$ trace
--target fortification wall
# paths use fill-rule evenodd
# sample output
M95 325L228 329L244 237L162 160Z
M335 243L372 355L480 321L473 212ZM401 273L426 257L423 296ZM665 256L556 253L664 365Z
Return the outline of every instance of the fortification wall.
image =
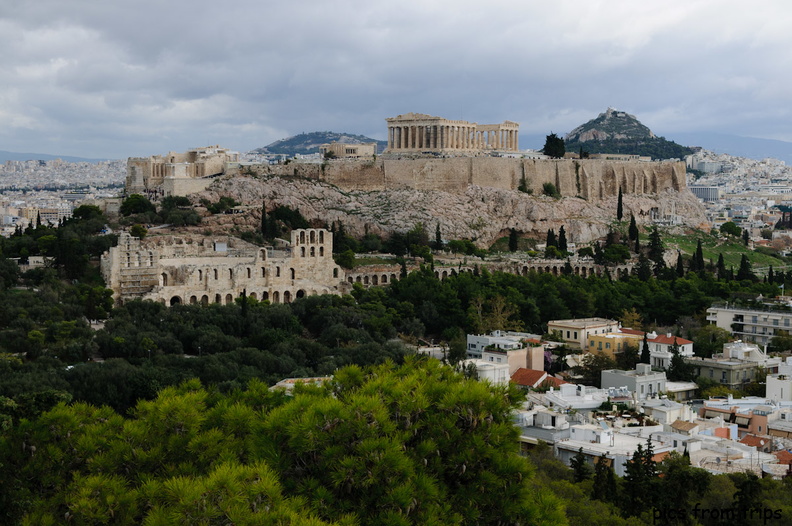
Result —
M516 191L524 177L527 189L536 195L542 194L544 183L552 183L564 197L577 196L594 201L616 196L620 188L626 194L656 194L668 189L683 190L686 186L684 162L653 162L600 160L547 160L483 157L453 157L455 158L379 159L373 161L337 160L319 164L290 163L285 165L257 165L240 168L246 172L284 176L295 176L321 180L347 190L373 191L398 189L435 190L455 193L464 192L469 184Z

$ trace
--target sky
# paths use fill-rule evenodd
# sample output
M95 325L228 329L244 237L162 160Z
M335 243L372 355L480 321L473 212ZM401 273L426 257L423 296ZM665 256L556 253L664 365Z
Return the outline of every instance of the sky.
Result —
M386 138L386 118L413 112L486 124L510 120L520 123L521 134L565 133L612 107L632 114L656 133L672 140L675 132L711 132L792 141L792 2L777 0L754 2L722 0L559 0L549 1L457 0L333 0L229 0L223 2L200 0L68 0L0 0L0 150L107 158L154 155L215 144L243 152L301 132L334 131Z

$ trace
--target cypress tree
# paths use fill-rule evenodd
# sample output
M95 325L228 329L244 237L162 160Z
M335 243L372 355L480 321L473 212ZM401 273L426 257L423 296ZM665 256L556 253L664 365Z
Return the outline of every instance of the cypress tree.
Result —
M640 359L640 363L651 364L651 358L647 335L648 334L644 333L641 355Z
M628 238L631 240L637 240L639 237L639 233L637 225L635 219L634 214L631 214L631 218L629 227L628 232Z
M438 222L436 226L435 239L435 246L436 250L443 250L443 245L440 227L439 222Z
M619 188L617 206L617 221L621 221L623 217L623 200L622 189L620 186Z
M719 279L726 279L727 275L727 271L725 265L723 254L719 253L717 265L717 275Z
M700 271L705 270L705 266L702 245L701 240L698 240L697 246L694 258L695 262L695 269L691 268L691 270Z
M509 240L508 244L510 252L516 252L518 248L518 238L516 230L513 227L510 231Z
M680 251L678 249L678 257L676 265L676 272L678 277L684 277L685 273L684 268L683 258Z
M568 247L567 242L564 225L560 227L557 244L559 251L566 252Z
M555 246L557 247L558 245L555 233L553 229L549 229L547 235L546 241L546 245L547 247L551 246Z

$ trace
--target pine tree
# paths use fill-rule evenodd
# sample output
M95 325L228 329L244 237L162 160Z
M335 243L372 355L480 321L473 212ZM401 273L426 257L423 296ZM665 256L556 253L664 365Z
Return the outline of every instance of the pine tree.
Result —
M580 447L578 453L570 460L570 466L573 470L574 482L579 483L591 477L591 468L588 463L582 447Z
M636 273L638 278L643 281L647 281L651 278L652 274L652 269L650 261L646 257L643 253L639 254L638 264L636 269Z
M568 247L567 242L564 225L563 224L560 228L557 243L558 249L562 252L566 252Z
M623 217L623 198L622 189L620 186L619 188L617 206L617 221L621 221Z

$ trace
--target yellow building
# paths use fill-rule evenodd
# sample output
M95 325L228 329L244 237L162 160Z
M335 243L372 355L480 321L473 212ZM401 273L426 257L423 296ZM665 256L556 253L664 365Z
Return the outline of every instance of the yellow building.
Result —
M592 353L603 353L613 359L615 359L615 353L621 353L625 348L625 346L631 346L639 350L642 342L642 337L634 334L618 333L607 333L603 334L590 334L588 338L586 350Z

